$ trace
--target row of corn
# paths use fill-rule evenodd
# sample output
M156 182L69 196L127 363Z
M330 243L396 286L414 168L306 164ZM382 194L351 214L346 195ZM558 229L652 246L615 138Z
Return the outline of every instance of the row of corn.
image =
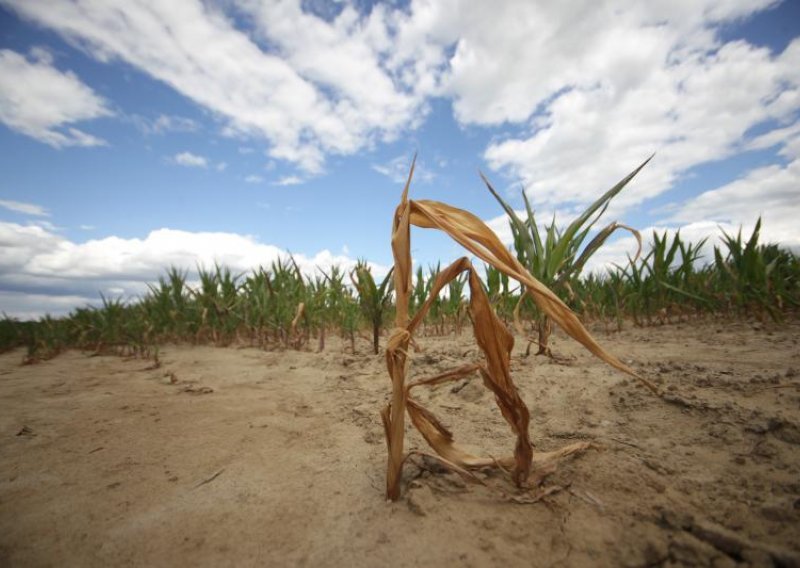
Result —
M392 317L394 306L391 274L376 282L367 263L361 261L351 272L336 267L305 276L290 258L245 274L235 274L227 268L199 269L195 285L187 285L188 272L172 268L141 298L131 301L101 297L100 306L78 308L62 319L46 316L37 321L21 322L5 316L0 322L0 351L26 345L29 359L49 358L67 348L153 357L160 343L179 342L220 345L243 344L264 348L285 347L324 350L326 335L339 333L352 351L367 339L377 353L381 334ZM647 253L603 273L581 274L580 255L566 256L550 274L546 267L547 252L538 254L539 264L533 265L523 238L515 236L515 253L532 274L549 287L587 322L601 322L618 330L627 322L642 326L701 316L748 317L778 320L795 313L800 305L800 259L790 251L771 244L759 244L760 220L749 238L724 234L721 246L713 246L709 258L701 256L706 243L687 243L680 236L654 233ZM548 323L533 302L493 267L484 270L484 286L500 318L539 330L539 350L547 350ZM438 335L460 332L469 317L464 277L452 280L431 305L425 321L424 333ZM412 313L424 302L440 268L417 269L410 297ZM557 230L551 227L541 246L558 242Z

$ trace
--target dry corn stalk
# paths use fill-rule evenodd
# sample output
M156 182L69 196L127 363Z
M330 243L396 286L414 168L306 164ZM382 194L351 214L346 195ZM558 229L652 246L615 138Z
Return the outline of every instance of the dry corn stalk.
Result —
M396 295L396 322L386 348L386 362L392 385L392 400L381 412L388 448L387 497L392 500L399 498L402 467L407 456L404 452L404 420L407 411L412 423L445 463L457 470L493 466L510 469L513 481L520 487L527 485L533 463L540 464L581 449L576 444L553 453L534 456L529 436L529 412L510 375L510 356L514 342L513 336L494 312L477 274L468 257L461 258L440 272L425 303L412 318L408 312L411 284L410 225L442 230L473 254L520 283L542 311L571 336L596 356L612 366L637 378L655 393L658 389L600 346L582 325L575 314L550 290L528 273L497 237L480 219L468 212L439 202L425 200L411 201L407 197L414 170L413 162L400 202L394 216L391 242L394 259L394 279ZM412 397L411 389L456 380L478 371L486 387L491 390L504 417L517 437L514 455L499 459L472 455L457 445L452 434L432 413ZM410 362L408 350L415 332L441 289L463 272L467 272L470 291L470 306L475 338L485 358L430 378L405 384Z

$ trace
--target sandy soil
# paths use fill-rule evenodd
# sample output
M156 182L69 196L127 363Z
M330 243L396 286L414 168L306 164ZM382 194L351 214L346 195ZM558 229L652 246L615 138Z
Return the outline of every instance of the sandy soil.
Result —
M334 342L325 353L175 346L163 348L158 370L150 362L72 352L36 365L21 366L21 351L0 357L0 565L23 566L279 566L510 566L799 565L800 549L800 324L704 323L598 333L603 344L677 397L664 403L557 334L553 349L561 359L523 358L524 344L515 347L514 376L532 412L532 436L537 449L549 450L583 439L601 446L562 465L544 484L564 488L539 503L520 505L502 497L515 491L503 472L480 472L488 486L470 484L428 463L408 464L403 498L394 504L384 501L385 447L378 412L390 392L381 357L371 355L365 341L354 356ZM494 455L509 454L514 442L489 393L475 380L440 387L421 396L462 441ZM467 332L459 338L422 338L425 351L415 354L412 373L428 376L477 357ZM421 437L410 431L407 444L423 449Z

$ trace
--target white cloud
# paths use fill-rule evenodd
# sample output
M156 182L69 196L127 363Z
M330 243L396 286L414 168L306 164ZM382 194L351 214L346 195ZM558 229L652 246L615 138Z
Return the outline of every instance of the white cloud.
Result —
M43 46L33 46L29 51L30 58L34 61L42 63L49 66L52 66L54 59L53 55L47 47Z
M52 232L56 232L62 229L49 221L42 219L37 219L35 220L28 221L28 225L40 227L48 231Z
M65 316L71 311L76 308L98 303L98 296L88 297L77 295L52 295L0 290L0 314L20 320L33 320L48 315L55 317Z
M150 119L137 115L130 118L138 129L147 134L164 134L172 132L181 133L190 133L200 130L200 124L196 121L192 119L175 115L169 115L161 114L154 119Z
M411 160L408 156L402 155L394 158L382 164L373 164L371 169L387 177L397 184L404 184L407 180L411 164ZM424 183L430 183L435 178L435 174L429 170L421 159L418 159L415 165L414 177L414 181Z
M174 163L187 167L195 167L206 168L208 164L207 158L186 151L175 155L173 158Z
M211 266L218 262L237 272L245 272L260 266L269 267L272 262L288 256L287 251L276 246L258 242L254 237L231 233L213 232L191 232L168 229L154 230L142 239L125 239L113 236L77 243L39 227L0 222L0 240L4 245L0 250L0 296L0 310L15 316L15 310L29 312L33 310L19 308L15 302L19 295L29 297L36 295L49 297L45 306L59 304L64 310L84 304L87 297L97 303L100 291L127 298L145 293L147 282L153 282L171 265L189 270L192 278L196 265ZM325 248L312 255L294 253L295 260L305 274L313 274L317 267L327 269L333 264L348 268L355 266L356 260L345 254L335 254ZM386 274L389 267L374 265L375 274ZM37 311L34 315L42 315L48 308Z
M304 177L323 171L327 156L352 154L411 131L425 119L431 99L446 98L460 124L492 127L497 135L483 152L489 167L524 182L536 207L568 211L593 199L654 151L657 157L614 202L610 218L675 186L692 168L752 150L781 147L796 133L800 99L800 38L779 54L743 41L721 42L719 30L776 5L774 0L623 1L535 2L520 0L486 3L463 0L412 0L406 5L377 4L364 10L349 2L323 14L304 1L241 0L215 3L187 0L164 3L144 3L119 0L0 0L18 14L53 30L100 61L124 61L175 89L222 120L224 132L241 139L239 151L247 155L265 139L268 157L294 162ZM398 183L405 181L409 159L403 156L372 167ZM792 165L778 165L742 178L780 180L783 188L796 173ZM78 144L100 142L64 123L57 132ZM25 65L54 70L49 52L37 53ZM771 208L788 205L785 200L765 200L765 218L772 219ZM434 179L420 163L418 182ZM277 184L297 184L301 176L285 176ZM708 219L676 218L668 223L696 223ZM164 128L180 124L165 115ZM696 211L713 212L700 201Z
M218 162L215 168L218 172L222 172L226 170L228 166L229 165L225 162Z
M257 175L249 175L243 180L247 183L256 184L262 183L265 179L261 176Z
M425 119L431 97L449 97L459 122L492 126L523 125L526 132L497 139L484 152L489 165L523 179L540 203L587 200L655 150L659 155L636 183L636 190L623 193L618 203L629 206L666 190L691 166L729 156L745 146L747 130L768 119L787 120L800 106L798 41L779 56L743 42L720 43L717 30L776 4L774 0L700 0L696 2L533 2L526 0L485 3L462 0L414 0L402 7L380 4L361 10L347 3L323 14L302 0L245 0L217 3L189 0L152 4L114 0L0 0L20 15L52 29L100 61L124 60L221 117L226 134L267 139L269 156L295 163L309 173L320 173L329 154L350 154L410 131Z
M41 49L35 50L30 60L12 50L0 50L0 121L10 128L56 148L71 146L102 146L107 142L70 125L80 122L112 115L107 102L71 72L63 72L52 66L52 55Z
M474 3L452 0L441 5L432 17L427 17L428 29L446 41L455 38L456 46L445 80L444 88L455 100L455 114L464 123L497 124L526 121L542 106L565 89L585 89L608 83L621 95L657 74L672 61L681 60L715 44L713 26L743 18L774 4L773 0L719 2L712 0L685 3L620 1L553 3L521 0L498 3ZM413 13L421 20L425 19L424 3L415 3Z
M19 213L27 215L48 217L51 214L45 208L40 205L10 200L0 200L0 207Z
M304 179L298 176L294 175L290 175L288 176L284 176L280 178L276 181L272 183L272 185L281 186L289 186L298 185L304 183Z
M322 171L326 154L351 154L379 140L390 140L425 117L425 104L419 88L399 75L401 70L387 60L394 47L388 38L402 11L376 7L368 14L360 14L348 5L332 22L302 11L300 0L279 3L255 1L211 4L195 0L155 3L143 3L120 0L30 0L23 2L0 0L3 4L21 16L53 30L100 61L122 60L165 83L224 120L228 134L266 138L270 156L295 163L312 174ZM247 29L237 29L234 22L248 19Z
M777 242L800 252L800 233L797 229L797 217L800 210L800 132L788 140L780 153L789 160L785 165L774 164L754 169L732 182L702 193L681 205L667 220L676 223L696 223L707 220L734 227L741 225L752 227L758 216L762 217L763 225L761 232L763 241Z
M491 112L468 105L461 110L462 118L476 121L527 120L529 132L489 144L484 156L494 170L502 170L522 180L536 204L555 204L569 201L586 204L654 151L656 157L615 203L622 209L669 190L692 167L736 155L750 146L747 132L754 127L773 121L791 121L800 107L800 40L796 40L778 55L740 41L719 45L708 29L685 14L654 29L645 17L623 11L620 23L607 33L600 24L596 33L587 32L572 63L559 72L535 55L526 58L540 73L524 73L519 80L526 84L545 76L541 86L531 88L533 107L507 91L508 100ZM542 58L553 56L556 63L566 47L555 45L541 51ZM587 19L597 25L603 22L592 10ZM463 106L473 99L467 96Z

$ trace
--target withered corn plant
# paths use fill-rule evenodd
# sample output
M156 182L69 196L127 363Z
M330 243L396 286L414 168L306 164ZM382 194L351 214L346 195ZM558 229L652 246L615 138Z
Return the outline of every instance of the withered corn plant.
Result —
M520 488L527 484L535 458L529 435L529 412L512 379L510 371L510 357L514 342L512 334L495 313L477 272L467 257L461 258L442 270L431 287L427 299L414 314L409 313L409 303L412 292L412 263L410 251L410 226L442 230L476 257L523 285L538 308L592 353L612 366L636 377L654 392L659 392L652 383L636 375L629 367L603 349L586 330L572 311L549 289L532 276L514 255L509 252L493 232L477 217L466 211L435 201L407 199L414 168L413 162L400 202L394 215L391 242L394 261L394 282L396 294L396 325L387 343L386 362L392 385L391 401L381 412L388 449L387 498L397 500L401 492L402 467L407 456L404 449L404 429L406 412L414 426L448 467L465 474L470 468L493 466L510 469L513 481ZM412 389L460 379L479 372L485 386L492 391L502 414L517 437L513 455L498 459L473 455L456 444L452 433L413 396ZM484 358L432 377L407 382L410 367L409 348L431 304L448 283L460 277L465 272L469 289L469 307L475 338ZM571 444L556 452L536 455L537 460L549 460L585 449L588 444Z

